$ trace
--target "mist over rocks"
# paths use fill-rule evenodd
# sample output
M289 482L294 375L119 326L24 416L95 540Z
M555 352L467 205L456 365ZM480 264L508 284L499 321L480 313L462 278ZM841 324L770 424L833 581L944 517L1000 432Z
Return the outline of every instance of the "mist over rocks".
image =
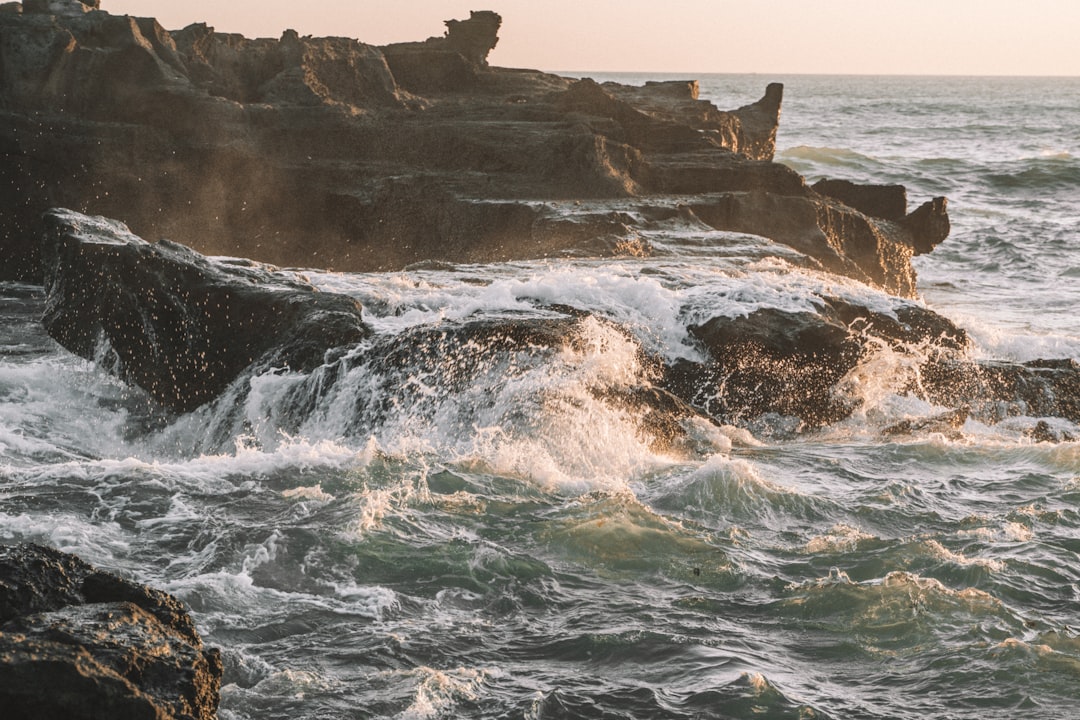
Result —
M239 256L282 265L357 271L397 269L418 261L484 262L575 255L616 255L625 247L640 247L641 218L680 207L711 228L758 234L793 247L819 266L909 297L915 293L911 255L930 250L949 233L944 199L922 206L910 217L894 208L886 218L813 190L794 171L772 162L783 87L771 83L760 100L726 112L699 98L695 81L649 83L639 88L488 65L502 19L491 11L474 11L468 19L447 21L446 36L379 48L346 38L311 38L287 30L279 39L249 39L199 24L168 32L153 19L111 15L90 3L27 3L20 12L0 13L0 277L40 280L42 270L36 240L40 213L53 206L121 219L144 238L167 237L205 253ZM596 205L632 201L640 212L615 228ZM579 200L592 203L587 215L575 211Z

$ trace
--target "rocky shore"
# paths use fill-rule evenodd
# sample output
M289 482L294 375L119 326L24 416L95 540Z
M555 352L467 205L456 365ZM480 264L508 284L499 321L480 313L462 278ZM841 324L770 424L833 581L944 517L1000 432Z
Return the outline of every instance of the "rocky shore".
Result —
M207 720L216 717L222 665L218 650L205 648L187 610L174 597L97 569L72 555L34 544L0 548L0 703L5 717L77 720L128 718Z
M446 36L377 48L351 39L302 37L288 30L278 39L249 39L198 25L168 32L153 19L111 15L89 2L52 0L2 5L0 21L0 278L40 279L39 215L52 206L121 219L143 238L168 238L204 253L240 256L277 264L349 271L394 270L419 261L481 262L572 255L602 256L653 251L641 231L661 225L738 231L764 236L804 253L807 263L873 284L901 296L913 296L916 281L909 260L945 239L949 226L944 197L928 200L909 214L903 187L822 183L811 188L796 172L772 161L783 87L770 84L761 99L729 113L699 99L696 81L663 82L634 87L487 65L502 19L492 11L473 12L468 19L448 21Z
M378 368L381 383L405 385L397 369L453 356L462 378L443 378L442 393L482 367L485 353L556 353L577 341L581 324L611 322L574 307L550 307L551 319L469 319L377 338L354 298L328 293L265 263L346 271L399 270L427 260L462 263L567 257L650 256L655 230L696 230L724 251L721 230L758 235L778 244L786 261L859 280L897 297L892 313L823 295L812 313L762 309L742 317L714 316L688 327L701 358L667 361L636 345L645 373L636 385L594 388L601 401L627 410L654 446L675 452L693 445L695 426L752 425L760 416L791 417L801 432L844 420L859 408L851 374L876 353L895 352L917 359L907 393L949 410L933 419L892 426L885 433L954 432L971 416L989 423L1020 413L1080 421L1080 369L1074 361L994 362L972 359L966 332L916 301L912 256L932 251L950 232L945 198L928 199L910 212L905 188L825 180L811 186L792 169L772 161L784 88L771 83L757 101L727 112L700 98L695 80L629 86L488 65L502 19L490 10L447 22L446 36L376 48L348 38L311 38L287 30L280 39L248 39L199 24L168 32L153 19L110 15L93 0L28 0L0 4L0 279L42 282L49 296L43 325L61 345L119 375L172 417L214 402L235 403L251 377L274 368L309 374L298 395L323 393L358 362ZM0 706L20 717L212 718L223 667L178 601L45 547L0 548ZM1038 440L1063 440L1044 422Z
M307 373L312 386L299 394L325 394L350 363L377 366L385 382L407 385L392 369L413 374L427 357L434 376L448 356L460 359L443 393L464 381L484 353L495 354L513 349L555 353L574 341L576 325L584 321L606 322L577 307L552 307L562 318L545 321L512 318L445 323L356 346L372 334L355 299L318 290L285 273L247 261L211 261L174 242L147 243L118 222L59 209L47 212L42 242L47 297L45 328L62 345L139 386L170 412L186 412L229 393L226 404L238 404L251 376L275 368ZM811 313L763 309L741 317L720 316L688 327L706 359L667 363L638 346L637 353L652 371L644 385L599 390L606 401L629 409L640 419L641 431L665 447L680 444L687 420L747 426L762 416L789 416L804 431L841 421L859 408L859 396L845 390L857 368L884 351L905 355L918 365L904 391L936 405L962 409L960 424L971 414L990 425L1014 414L1061 417L1080 423L1080 368L1072 361L1042 361L1025 364L981 361L971 358L967 332L921 304L899 300L891 313L823 295Z

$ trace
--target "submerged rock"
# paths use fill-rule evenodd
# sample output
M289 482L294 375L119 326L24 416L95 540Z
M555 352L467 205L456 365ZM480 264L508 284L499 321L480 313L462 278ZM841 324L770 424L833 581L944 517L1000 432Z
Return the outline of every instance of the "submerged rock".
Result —
M139 718L209 720L216 717L222 671L219 651L205 648L185 607L172 596L96 569L72 555L34 544L0 548L0 704L6 717L85 719Z
M961 429L970 415L970 410L966 408L960 408L926 418L905 420L885 428L881 433L886 436L903 436L924 433L939 433L951 439L962 437Z
M39 214L54 206L121 219L144 237L169 237L204 253L232 255L285 265L352 271L398 269L420 261L487 262L566 255L612 255L635 243L644 224L633 217L620 228L593 226L572 201L588 201L590 215L616 212L620 203L631 198L646 214L680 204L711 228L757 234L791 246L817 265L907 296L915 294L911 255L931 250L949 232L944 198L908 214L893 191L886 212L850 194L815 192L791 169L773 162L783 87L770 83L760 100L728 112L700 99L695 81L651 83L638 87L493 67L486 62L502 21L495 12L474 11L467 20L450 20L446 36L379 48L346 38L311 38L287 30L279 39L248 39L199 24L169 33L153 19L81 11L71 14L0 12L0 277L33 279L44 273L34 238Z

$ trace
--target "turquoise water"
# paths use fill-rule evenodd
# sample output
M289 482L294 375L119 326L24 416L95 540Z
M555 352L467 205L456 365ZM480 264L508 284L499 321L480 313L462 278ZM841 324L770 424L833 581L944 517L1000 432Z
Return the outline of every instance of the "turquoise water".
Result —
M598 400L595 389L633 384L645 375L637 345L670 359L694 354L685 327L699 318L767 307L799 308L825 291L888 309L895 301L859 284L798 269L775 257L720 257L703 252L711 238L675 234L651 239L663 252L647 260L538 262L441 268L383 275L308 274L317 285L361 298L378 340L390 343L428 325L478 317L547 317L552 303L584 308L630 332L634 343L607 323L584 319L566 351L506 353L449 346L392 372L358 361L327 395L310 394L311 378L281 373L258 377L238 406L213 406L163 426L148 415L142 397L53 345L36 322L43 302L39 288L5 283L0 295L0 542L43 541L172 592L191 605L202 634L225 654L222 718L1068 718L1080 713L1080 443L1036 444L1026 433L1039 419L1016 417L990 427L969 419L959 440L933 434L883 440L881 427L941 410L897 394L906 359L876 356L855 417L811 435L764 439L737 428L701 428L693 447L674 453L653 450L629 415ZM944 245L917 261L925 303L969 329L982 356L1023 360L1080 356L1080 209L1080 80L707 76L701 90L725 109L750 102L774 79L787 84L777 158L808 176L907 184L912 203L948 194L954 232Z

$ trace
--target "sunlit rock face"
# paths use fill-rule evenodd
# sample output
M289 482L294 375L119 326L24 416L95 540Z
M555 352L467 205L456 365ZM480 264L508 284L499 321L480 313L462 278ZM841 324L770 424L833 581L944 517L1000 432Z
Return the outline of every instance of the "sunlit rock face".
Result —
M219 651L206 648L185 607L172 596L97 569L73 555L35 544L0 548L0 702L6 717L99 719L125 717L208 720L216 718L222 670Z

